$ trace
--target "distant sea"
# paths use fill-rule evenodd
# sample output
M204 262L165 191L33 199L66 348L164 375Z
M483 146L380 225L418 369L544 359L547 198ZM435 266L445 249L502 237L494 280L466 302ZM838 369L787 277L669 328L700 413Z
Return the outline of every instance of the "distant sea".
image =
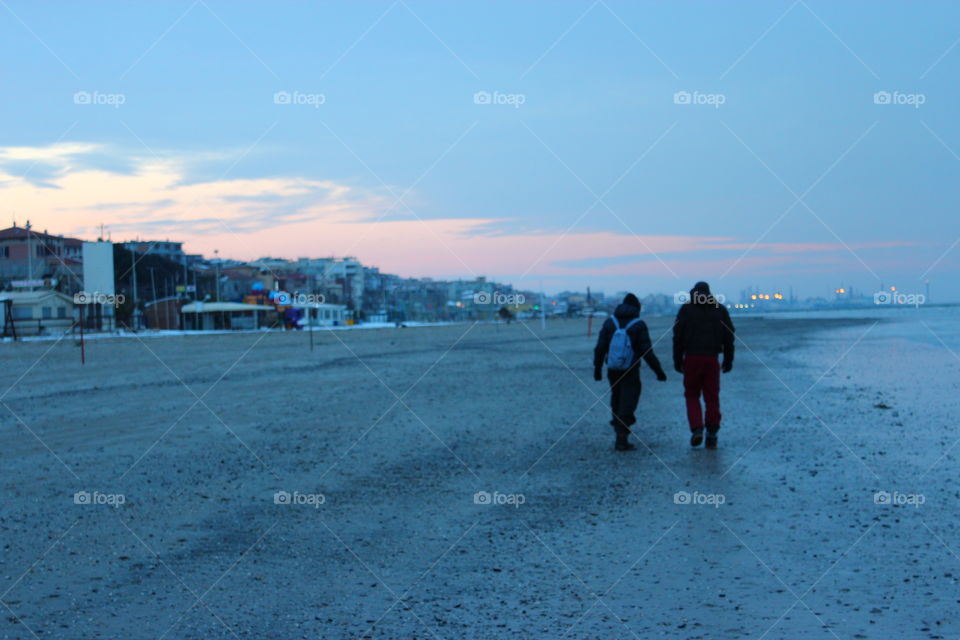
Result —
M734 315L734 321L738 317L762 317L773 320L777 319L856 318L882 320L869 334L873 340L880 338L901 339L924 343L939 348L947 347L960 357L960 305L948 306L927 306L907 307L881 306L865 309L820 310L812 311L797 311L777 313L751 313Z

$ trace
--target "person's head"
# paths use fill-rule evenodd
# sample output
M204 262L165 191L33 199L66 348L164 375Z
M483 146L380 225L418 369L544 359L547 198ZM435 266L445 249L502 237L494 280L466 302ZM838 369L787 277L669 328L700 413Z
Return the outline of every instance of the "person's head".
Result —
M706 304L712 302L712 295L708 283L703 281L698 281L690 291L690 301L694 304Z
M627 293L623 299L622 304L629 305L635 307L639 310L641 308L641 304L637 296L632 293Z

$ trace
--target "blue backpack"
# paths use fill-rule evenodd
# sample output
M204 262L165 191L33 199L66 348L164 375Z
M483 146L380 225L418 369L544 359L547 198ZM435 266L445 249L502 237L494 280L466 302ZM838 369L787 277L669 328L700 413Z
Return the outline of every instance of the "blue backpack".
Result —
M624 327L619 327L619 322L616 317L612 317L616 329L611 339L607 355L607 364L609 369L620 370L624 370L629 369L633 362L634 357L632 345L630 338L626 331L641 320L638 318L634 318Z

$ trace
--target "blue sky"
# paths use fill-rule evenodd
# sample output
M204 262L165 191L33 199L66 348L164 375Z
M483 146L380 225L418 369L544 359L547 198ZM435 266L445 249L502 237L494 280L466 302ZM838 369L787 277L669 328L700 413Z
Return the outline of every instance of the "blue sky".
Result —
M960 262L957 178L960 174L960 131L957 126L960 8L944 3L806 2L389 2L335 3L294 2L34 3L5 1L0 7L0 78L6 98L0 102L0 197L13 217L53 231L91 236L102 221L116 240L137 236L183 238L189 250L242 257L356 254L363 261L404 275L445 277L485 275L529 286L672 292L704 277L731 294L750 284L824 295L843 283L871 292L882 283L919 291L925 277L941 299L960 300L955 277ZM903 104L876 104L878 90ZM278 91L303 104L276 104ZM477 104L478 91L504 104ZM85 92L94 104L77 104L76 93Z

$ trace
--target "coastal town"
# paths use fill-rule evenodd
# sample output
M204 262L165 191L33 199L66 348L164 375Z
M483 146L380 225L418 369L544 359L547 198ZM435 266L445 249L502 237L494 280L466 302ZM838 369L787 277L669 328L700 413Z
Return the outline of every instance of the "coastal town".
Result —
M143 330L168 331L199 330L240 330L367 325L401 326L409 322L427 323L526 319L552 317L606 316L625 292L563 291L551 295L483 277L443 280L386 273L351 256L283 258L265 257L249 261L187 253L182 241L136 239L117 243L101 236L93 242L37 230L29 222L0 230L0 299L4 306L3 338L62 334L83 328L88 331ZM841 285L827 295L800 300L789 287L786 291L748 287L732 295L717 291L717 299L734 313L862 307L900 302L895 286L876 294ZM686 290L671 293L646 293L641 299L646 314L670 315L686 300ZM925 294L918 294L929 301L929 284Z

